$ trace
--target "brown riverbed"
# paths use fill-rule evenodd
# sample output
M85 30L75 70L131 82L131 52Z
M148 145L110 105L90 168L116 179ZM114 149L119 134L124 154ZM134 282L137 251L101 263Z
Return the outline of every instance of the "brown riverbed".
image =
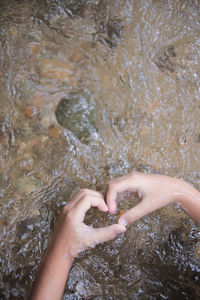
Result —
M105 192L107 183L110 179L136 171L165 174L184 179L200 190L200 4L198 0L134 0L72 1L34 0L0 0L0 189L0 299L27 299L40 261L47 245L49 236L61 208L79 188L86 187ZM200 239L199 226L190 219L178 208L169 206L138 221L123 235L115 240L90 250L77 259L71 271L63 299L200 299ZM110 224L117 220L117 216L105 216L92 209L86 221L94 226ZM120 203L120 209L125 210L136 202L130 195L125 195Z

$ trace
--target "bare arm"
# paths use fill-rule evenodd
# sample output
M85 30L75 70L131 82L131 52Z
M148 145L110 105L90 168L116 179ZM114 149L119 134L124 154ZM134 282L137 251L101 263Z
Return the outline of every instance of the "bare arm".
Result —
M110 183L109 181L106 199L110 214L111 213L115 213L117 206L117 194L126 191L131 191L137 193L140 201L136 206L129 210L124 213L119 219L118 223L126 225L129 224L155 210L163 207L173 202L176 203L180 202L185 210L192 218L198 222L200 222L200 192L192 186L186 182L172 177L161 175L148 174L140 173L135 173L113 180Z
M102 195L97 192L89 190L82 190L78 192L64 208L60 216L51 242L42 262L39 274L35 283L31 296L31 300L47 300L51 299L54 300L61 299L69 272L75 257L77 256L79 252L86 250L89 246L94 246L99 243L107 241L114 238L119 234L127 230L123 225L118 224L114 224L110 226L95 229L86 225L83 223L86 212L90 209L91 206L98 207L99 210L107 212L108 208Z

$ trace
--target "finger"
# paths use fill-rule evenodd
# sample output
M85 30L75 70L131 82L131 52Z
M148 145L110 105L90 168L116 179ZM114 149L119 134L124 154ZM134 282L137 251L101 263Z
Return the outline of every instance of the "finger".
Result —
M138 219L148 214L154 210L153 206L151 204L151 199L147 199L149 200L147 202L143 201L142 201L134 207L131 209L127 211L119 218L118 223L119 224L126 226L132 223Z
M93 197L102 197L100 198L104 199L103 195L99 192L88 189L82 189L80 190L74 194L74 195L71 199L66 206L66 209L69 210L73 208L84 196L89 195Z
M137 181L135 177L134 179L134 174L130 174L132 175L125 176L118 179L112 181L108 183L106 198L106 202L108 206L109 212L112 214L116 212L117 208L117 194L126 191L132 191L136 192L137 190Z
M108 208L103 198L101 197L96 197L89 195L87 195L82 197L73 209L75 210L75 217L77 221L82 222L83 222L86 212L92 207L98 207L98 209L105 212L108 211Z
M91 237L93 245L97 245L96 244L105 242L115 238L118 235L126 231L126 227L122 225L118 224L115 224L105 227L94 229L92 234Z

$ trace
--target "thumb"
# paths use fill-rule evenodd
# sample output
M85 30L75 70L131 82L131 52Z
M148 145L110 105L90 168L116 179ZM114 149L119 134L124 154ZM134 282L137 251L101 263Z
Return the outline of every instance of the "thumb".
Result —
M105 242L115 238L115 237L121 233L122 233L126 231L126 227L120 224L115 224L105 227L94 229L95 241L96 244Z
M127 211L119 218L118 223L124 226L126 226L134 222L140 218L144 216L153 211L152 207L149 205L145 204L142 202L141 202L135 206L131 209Z

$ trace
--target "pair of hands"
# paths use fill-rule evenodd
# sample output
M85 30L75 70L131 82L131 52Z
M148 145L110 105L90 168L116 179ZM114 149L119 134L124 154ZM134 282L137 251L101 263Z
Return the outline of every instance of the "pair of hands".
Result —
M159 175L151 175L140 173L135 173L110 181L108 185L105 203L103 195L98 192L86 189L81 190L73 196L73 197L64 208L59 218L54 236L55 236L54 242L58 240L63 243L63 249L67 250L68 255L72 258L76 257L78 253L85 250L89 247L95 246L96 244L105 242L116 237L117 235L126 231L126 226L151 212L179 199L184 192L184 182L180 180L171 177ZM84 218L86 213L92 206L97 207L100 211L114 214L117 209L117 195L123 191L128 191L136 193L141 201L137 205L123 214L119 219L117 224L106 227L95 229L84 224Z
M112 181L108 183L106 198L106 202L101 194L95 191L87 190L79 190L63 209L59 217L54 234L42 262L39 274L35 282L31 295L31 300L38 300L61 299L67 278L74 259L78 253L87 249L87 248L114 238L119 234L126 231L126 226L149 213L166 205L172 202L180 202L191 217L200 223L200 192L184 181L171 177L159 175L149 175L141 173L135 173ZM123 191L128 191L136 193L140 201L136 206L127 211L119 218L118 223L107 227L99 228L95 229L84 224L84 218L87 211L93 206L104 212L115 213L117 209L117 195Z

